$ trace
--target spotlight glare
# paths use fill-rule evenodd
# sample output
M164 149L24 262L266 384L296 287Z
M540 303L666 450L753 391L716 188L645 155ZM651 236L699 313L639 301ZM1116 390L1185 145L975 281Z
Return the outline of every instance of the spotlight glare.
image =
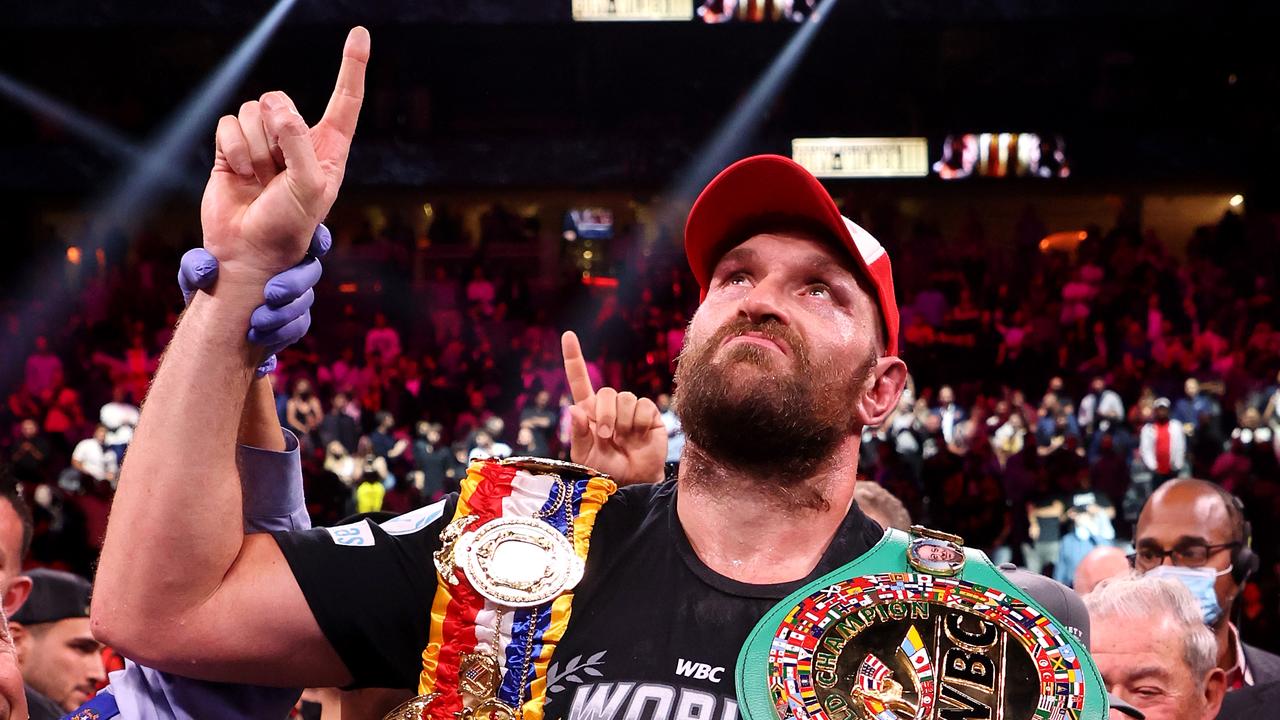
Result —
M674 225L683 203L691 202L695 194L719 171L741 156L742 149L748 146L767 117L770 106L787 84L837 0L824 0L801 26L755 82L745 97L736 105L710 138L678 175L672 192L666 193L669 203L665 210L666 222Z
M278 0L273 7L206 81L192 93L172 115L157 137L144 148L141 155L114 189L96 208L97 226L107 231L130 227L154 205L171 167L180 166L182 157L209 131L220 110L230 99L262 52L267 43L294 5L297 0Z
M1232 207L1240 207L1244 203L1244 199L1243 195L1239 194L1234 194L1230 199L1228 204Z

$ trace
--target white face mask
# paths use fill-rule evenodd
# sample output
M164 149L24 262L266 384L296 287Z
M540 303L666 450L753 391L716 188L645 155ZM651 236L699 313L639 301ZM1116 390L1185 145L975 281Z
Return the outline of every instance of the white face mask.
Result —
M1204 623L1209 626L1214 625L1222 616L1223 611L1218 601L1215 589L1216 578L1231 572L1233 566L1229 565L1225 570L1215 572L1213 568L1206 567L1192 568L1168 565L1160 565L1144 573L1151 577L1170 577L1182 582L1196 599L1199 605Z

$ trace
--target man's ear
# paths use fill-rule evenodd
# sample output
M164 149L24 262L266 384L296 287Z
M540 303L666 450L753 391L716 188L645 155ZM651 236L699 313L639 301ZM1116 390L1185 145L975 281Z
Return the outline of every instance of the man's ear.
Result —
M856 407L859 420L865 427L875 427L881 425L889 416L897 406L907 380L907 367L901 359L895 356L885 356L877 359L873 367L870 380L857 400Z
M1203 720L1212 720L1217 717L1227 688L1226 673L1220 668L1214 667L1206 676L1204 684L1204 698L1205 702Z
M11 579L8 587L0 600L5 614L10 617L20 609L30 595L33 580L26 576L20 575Z

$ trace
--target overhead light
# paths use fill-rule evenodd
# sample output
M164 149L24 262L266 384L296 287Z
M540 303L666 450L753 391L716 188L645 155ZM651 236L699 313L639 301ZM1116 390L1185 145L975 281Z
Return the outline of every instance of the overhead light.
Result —
M1240 207L1244 203L1244 199L1243 195L1239 194L1234 194L1230 199L1228 204L1232 207Z
M1088 235L1086 231L1063 231L1049 234L1040 241L1039 248L1042 253L1055 252L1074 252L1083 241L1087 239Z

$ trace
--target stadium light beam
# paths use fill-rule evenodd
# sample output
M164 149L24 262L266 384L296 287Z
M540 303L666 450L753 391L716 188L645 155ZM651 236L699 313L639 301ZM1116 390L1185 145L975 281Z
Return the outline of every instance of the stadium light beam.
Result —
M174 113L165 129L148 145L117 187L97 208L93 214L98 232L110 232L113 228L124 227L141 215L149 204L154 202L169 175L168 168L181 164L182 157L208 129L214 119L260 55L267 42L295 4L297 0L279 0L276 4L234 51L216 70Z
M134 161L114 190L94 206L90 221L82 235L72 246L94 250L94 255L111 240L116 230L131 227L160 196L160 189L173 186L174 167L181 167L184 155L209 128L211 122L242 80L270 38L295 4L297 0L279 0L276 4L215 71L172 115L166 127L154 140L138 151ZM17 297L40 298L53 314L71 303L70 292L55 275L38 274L27 278ZM20 371L26 349L18 342L0 348L0 381L10 382ZM40 96L27 94L27 100L38 100ZM99 133L94 137L105 140L109 138Z
M678 175L671 191L667 196L666 210L660 216L664 222L679 221L675 214L694 198L697 193L719 171L738 158L742 150L755 135L763 122L767 108L786 85L824 23L836 0L823 0L756 81L747 95L735 105L726 119Z
M142 161L143 151L137 143L113 128L81 112L43 92L20 81L0 70L0 94L32 113L64 128L72 135L106 155L136 164ZM198 193L203 186L203 176L179 166L164 166L163 171L165 178L179 183L187 190Z
M733 161L759 130L766 110L785 86L809 48L837 0L822 0L815 10L797 30L781 51L756 80L747 94L735 104L725 119L693 157L678 173L658 204L655 214L660 227L683 227L681 213L685 211L699 190L717 173ZM563 319L569 327L585 329L591 326L583 308ZM618 280L623 281L636 270L630 265Z
M140 157L140 150L136 143L110 127L84 114L37 89L23 83L0 70L0 94L36 115L58 124L80 139L106 153L132 159Z

